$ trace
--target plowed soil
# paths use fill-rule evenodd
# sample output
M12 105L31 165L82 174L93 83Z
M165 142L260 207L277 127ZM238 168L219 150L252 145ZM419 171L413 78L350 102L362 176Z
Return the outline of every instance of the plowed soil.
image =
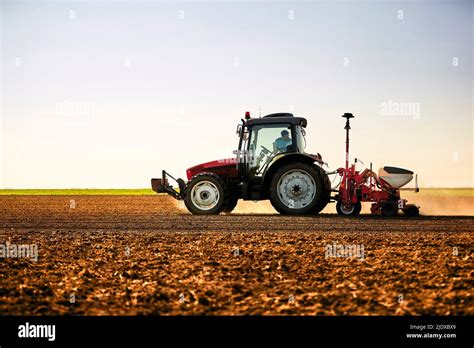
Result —
M256 315L404 315L408 314L459 315L474 315L473 286L473 248L474 216L424 216L417 218L400 217L389 219L365 215L355 218L342 218L332 214L298 217L243 214L211 216L193 216L184 211L171 197L157 196L0 196L0 245L35 244L38 249L38 260L10 257L0 258L0 315L48 315L62 314L85 315ZM327 255L327 245L364 247L363 257L343 255Z

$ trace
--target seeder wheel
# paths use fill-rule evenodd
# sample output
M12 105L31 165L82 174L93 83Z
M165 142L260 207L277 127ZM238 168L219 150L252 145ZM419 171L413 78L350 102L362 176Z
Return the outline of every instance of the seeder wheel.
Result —
M354 204L343 204L342 202L338 201L336 205L336 209L338 214L344 216L354 216L359 214L361 210L361 204L362 203L358 202Z
M416 205L412 204L407 204L403 210L404 215L411 217L414 217L419 216L419 209Z
M381 212L382 216L387 217L392 217L397 215L398 213L398 208L399 210L397 203L393 201L384 201L382 204L381 208Z

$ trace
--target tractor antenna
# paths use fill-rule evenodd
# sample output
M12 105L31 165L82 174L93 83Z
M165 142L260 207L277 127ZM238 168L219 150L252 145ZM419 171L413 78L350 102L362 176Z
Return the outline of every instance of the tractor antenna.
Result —
M259 116L261 119L261 107L259 107Z

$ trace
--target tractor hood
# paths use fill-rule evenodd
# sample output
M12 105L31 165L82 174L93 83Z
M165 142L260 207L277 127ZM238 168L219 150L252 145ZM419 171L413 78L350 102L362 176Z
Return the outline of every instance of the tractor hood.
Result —
M218 175L224 178L237 177L238 175L238 170L236 164L236 157L232 158L217 160L204 163L188 168L186 172L188 180L197 174L204 172L210 172Z

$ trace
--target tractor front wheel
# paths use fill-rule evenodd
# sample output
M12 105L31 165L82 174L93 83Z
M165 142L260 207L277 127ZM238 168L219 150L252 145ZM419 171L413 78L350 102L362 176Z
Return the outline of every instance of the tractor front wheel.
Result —
M201 173L192 178L186 190L185 199L185 205L192 214L206 215L219 214L224 208L225 204L223 203L227 201L225 185L220 177L212 173Z
M354 204L352 203L348 204L344 204L340 201L338 201L336 205L336 210L339 215L346 216L354 216L359 214L361 210L361 202L358 202Z
M270 201L274 208L281 214L312 214L318 208L322 209L326 198L325 189L322 176L318 167L310 164L297 162L285 165L276 171L272 179L270 189Z

